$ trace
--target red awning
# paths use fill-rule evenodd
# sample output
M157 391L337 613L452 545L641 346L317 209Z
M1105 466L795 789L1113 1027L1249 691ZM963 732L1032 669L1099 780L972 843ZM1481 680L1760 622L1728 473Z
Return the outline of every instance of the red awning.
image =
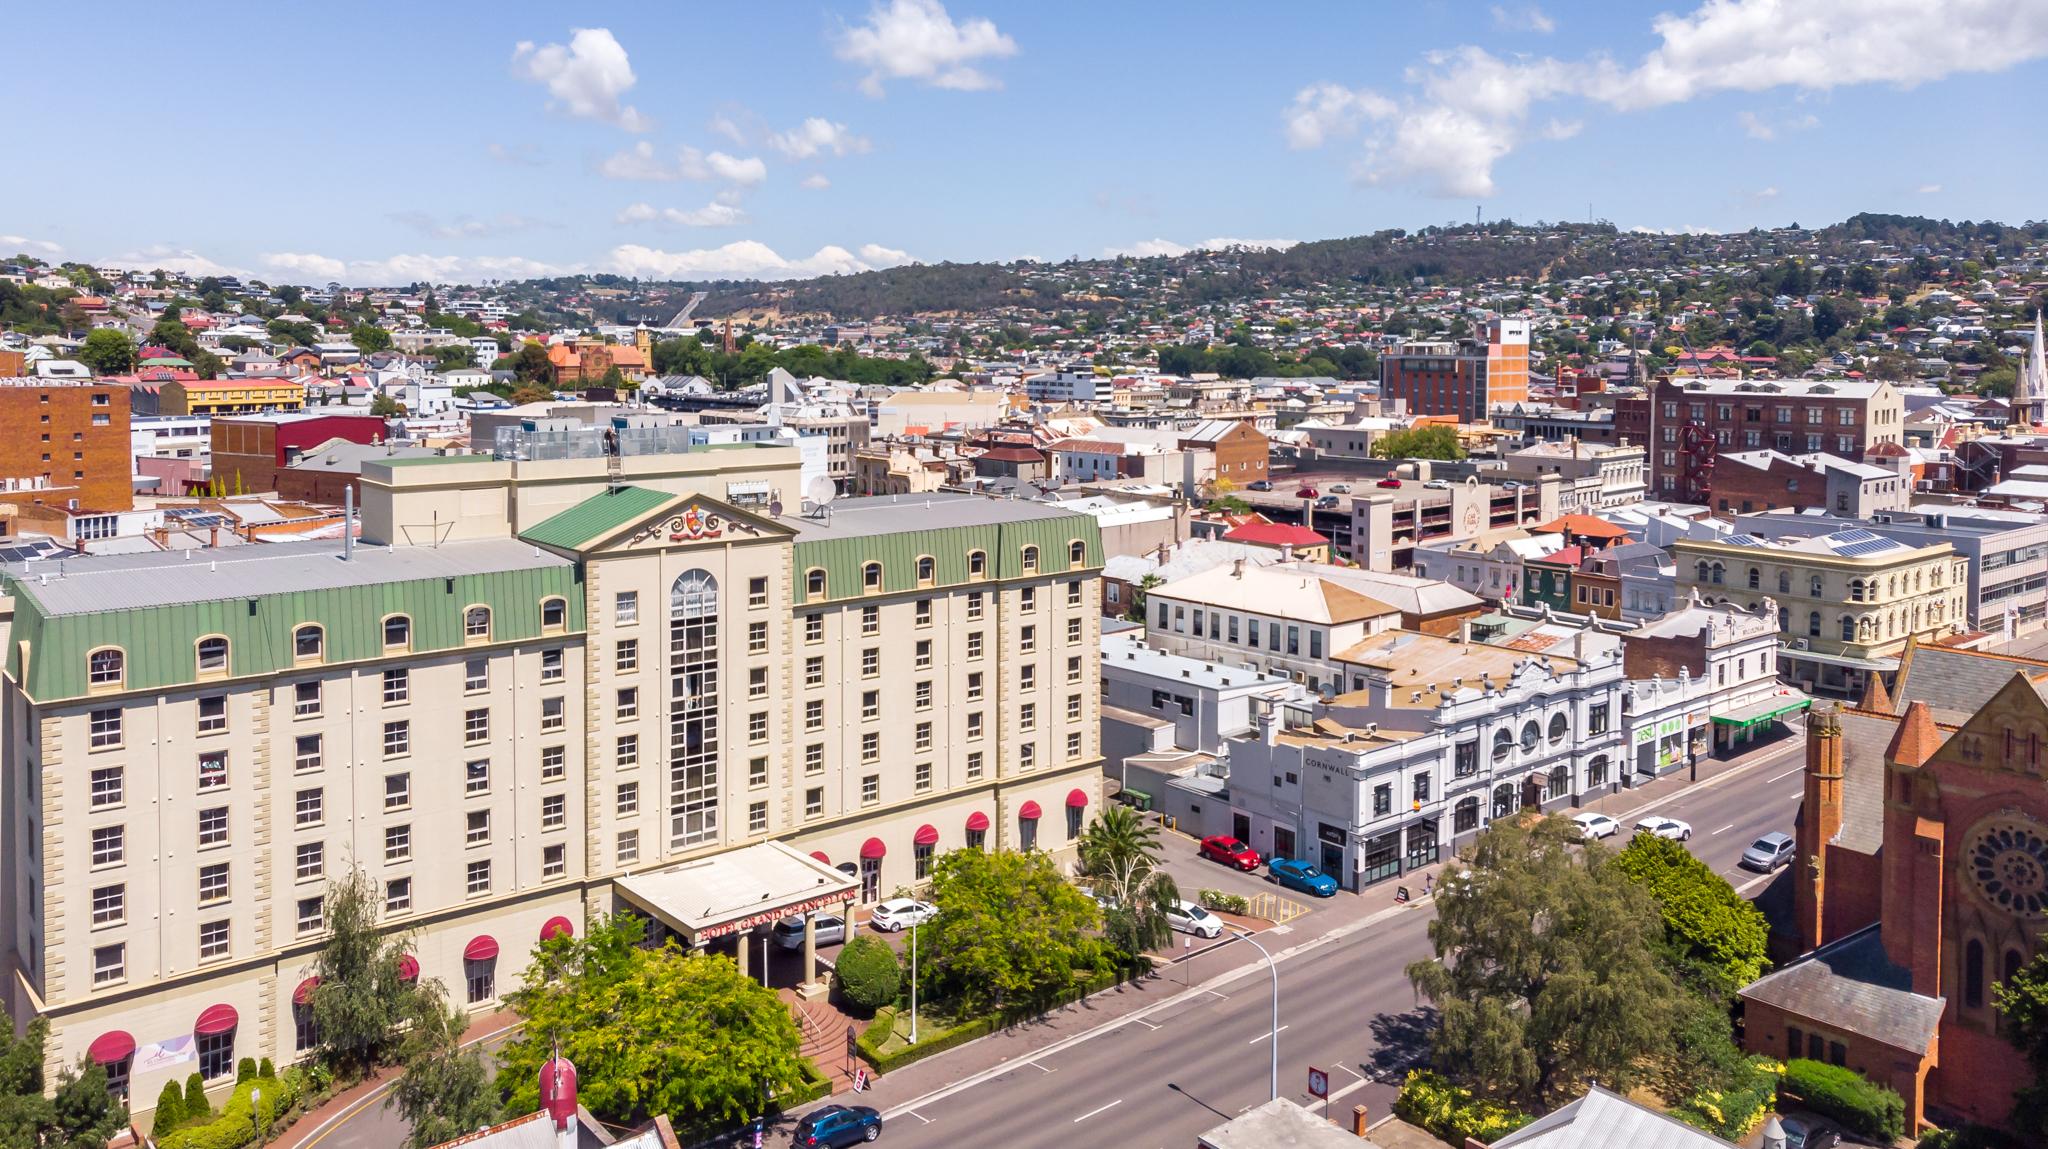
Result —
M870 838L865 841L860 850L860 858L865 859L880 859L886 855L886 845L878 838Z
M914 836L914 844L918 846L933 846L939 841L939 834L935 827L927 824L919 827Z
M1084 790L1077 788L1071 791L1066 799L1066 805L1070 808L1087 808L1090 799Z
M540 935L542 942L558 937L574 937L573 923L566 916L557 916L549 919L541 928Z
M823 851L812 851L810 856L821 863L831 865L831 858Z
M105 1066L117 1064L130 1056L136 1048L135 1039L127 1031L113 1030L102 1034L92 1042L88 1049L88 1055L94 1063Z
M401 980L408 982L417 981L419 974L419 967L417 959L410 953L401 955L398 962L398 973Z
M499 945L491 935L479 935L468 944L464 951L464 960L475 961L484 961L493 959L499 954Z
M292 1003L296 1006L310 1006L312 992L320 983L321 979L317 975L303 980L295 989L292 996Z
M989 828L990 820L984 813L978 811L971 814L966 822L966 829L970 832L984 832Z
M1018 815L1021 820L1034 821L1040 818L1042 813L1041 807L1034 801L1027 801L1019 808Z
M235 1029L238 1023L238 1012L231 1006L223 1003L210 1006L201 1013L194 1024L193 1031L196 1036L213 1036L229 1032Z

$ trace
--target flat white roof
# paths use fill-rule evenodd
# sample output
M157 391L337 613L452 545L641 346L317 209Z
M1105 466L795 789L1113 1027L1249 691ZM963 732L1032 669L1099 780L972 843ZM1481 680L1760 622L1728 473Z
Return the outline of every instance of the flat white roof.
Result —
M854 894L857 879L779 841L767 841L653 872L616 878L615 885L627 899L693 942L744 931L804 912L844 902Z

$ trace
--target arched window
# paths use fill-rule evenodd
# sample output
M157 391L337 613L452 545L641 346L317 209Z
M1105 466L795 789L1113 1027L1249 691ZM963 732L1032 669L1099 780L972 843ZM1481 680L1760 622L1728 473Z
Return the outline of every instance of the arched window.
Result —
M322 658L324 650L324 629L316 624L306 624L294 629L294 657L301 660Z
M1023 572L1032 573L1038 572L1039 567L1039 548L1035 546L1024 546L1021 553L1021 564Z
M824 596L827 590L826 572L822 569L814 568L807 571L806 576L806 595L810 598L816 598Z
M1761 573L1759 568L1753 566L1748 569L1747 584L1748 589L1756 590L1761 588Z
M706 570L685 571L672 585L670 608L669 664L673 713L669 743L670 842L673 847L687 847L717 839L721 746L719 737L722 693L720 687L719 590L716 578Z
M1513 738L1507 730L1503 729L1496 732L1493 739L1492 757L1495 762L1506 761L1512 749Z
M1981 1008L1984 1002L1984 948L1980 940L1970 939L1965 946L1963 961L1963 1003L1966 1008Z
M1712 564L1710 572L1711 576L1711 582L1716 585L1720 585L1724 583L1724 577L1725 569L1722 563L1716 562Z
M88 657L88 682L91 687L117 687L123 684L125 673L125 656L123 651L117 648L106 648L92 651Z
M1841 638L1845 641L1855 641L1857 636L1857 621L1850 616L1844 615L1841 619Z
M1504 782L1496 786L1492 792L1492 802L1491 817L1495 820L1511 816L1519 808L1516 796L1516 788L1513 784Z
M1703 560L1699 560L1696 565L1696 581L1700 583L1706 583L1710 581L1711 569L1708 563Z
M2001 982L2011 982L2018 974L2024 962L2022 954L2016 949L2007 949L2005 953L2001 978Z
M973 550L968 553L968 574L970 578L981 578L986 576L987 559L985 551Z
M1849 600L1854 601L1860 601L1863 597L1865 586L1864 579L1851 579L1849 586Z
M1520 743L1524 752L1530 752L1536 750L1540 737L1540 731L1537 723L1532 720L1525 723L1521 730Z
M1778 572L1777 581L1777 588L1779 593L1784 594L1790 594L1791 576L1789 571L1782 570Z
M229 642L224 636L209 636L199 640L196 646L196 660L198 673L204 674L228 672L229 666Z
M1808 632L1809 636L1817 637L1821 635L1822 621L1820 612L1814 611L1809 613L1808 624Z
M1809 597L1814 598L1820 598L1822 594L1823 582L1821 576L1817 575L1812 575L1809 580Z
M1607 754L1596 755L1589 763L1587 770L1587 783L1589 787L1606 784L1609 761Z
M1085 543L1080 540L1075 540L1070 543L1070 564L1074 566L1085 566L1087 550Z
M403 649L410 646L410 619L404 615L392 615L384 619L383 626L383 644L386 649Z
M1476 796L1469 796L1462 799L1455 805L1453 815L1453 833L1463 833L1476 829L1478 824L1480 801Z
M490 636L491 620L490 607L479 605L470 607L464 613L464 630L465 638L471 640L488 640Z
M566 625L566 601L560 597L551 597L541 601L541 621L543 630L560 630Z
M862 585L864 591L873 592L881 590L883 583L883 571L882 564L878 562L868 562L862 566Z
M920 585L928 585L934 582L936 573L935 560L932 556L919 556L916 561L916 579Z
M1563 713L1553 715L1548 725L1548 740L1553 744L1560 742L1569 734L1569 722Z

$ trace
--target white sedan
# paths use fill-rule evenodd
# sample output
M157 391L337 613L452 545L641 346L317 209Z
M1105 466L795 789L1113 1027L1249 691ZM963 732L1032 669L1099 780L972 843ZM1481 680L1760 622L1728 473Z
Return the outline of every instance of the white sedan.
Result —
M1172 930L1191 934L1204 939L1213 939L1219 937L1222 931L1222 921L1198 904L1183 900L1167 910L1165 916Z
M1573 816L1572 820L1577 828L1582 840L1589 840L1612 837L1618 832L1619 826L1615 820L1607 815L1590 812L1585 812Z
M1692 828L1686 822L1657 815L1652 815L1640 819L1635 826L1635 832L1639 834L1646 833L1671 840L1688 841L1692 835Z
M916 925L924 924L937 915L937 909L933 905L911 899L893 899L877 904L870 916L870 923L876 929L883 932L897 932Z

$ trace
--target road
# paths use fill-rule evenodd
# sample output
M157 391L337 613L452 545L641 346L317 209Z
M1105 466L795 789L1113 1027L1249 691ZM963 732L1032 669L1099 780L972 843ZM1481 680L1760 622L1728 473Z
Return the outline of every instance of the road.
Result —
M1260 969L1207 992L1191 991L1058 1051L1002 1066L888 1111L887 1141L907 1147L957 1145L999 1128L1005 1145L1026 1147L1087 1145L1190 1145L1202 1131L1267 1098L1271 1004L1268 976ZM1310 1065L1329 1071L1336 1115L1361 1102L1383 1115L1402 1072L1420 1055L1427 1020L1402 972L1408 962L1429 955L1426 905L1397 915L1279 964L1281 1093L1307 1105L1320 1104L1304 1092ZM1696 831L1689 848L1739 886L1759 886L1765 880L1736 867L1741 851L1761 833L1791 829L1800 790L1803 743L1795 737L1770 750L1742 769L1637 812L1625 792L1603 801L1602 807L1628 825L1650 811L1690 822ZM1272 948L1305 941L1304 930L1283 928L1260 936Z

